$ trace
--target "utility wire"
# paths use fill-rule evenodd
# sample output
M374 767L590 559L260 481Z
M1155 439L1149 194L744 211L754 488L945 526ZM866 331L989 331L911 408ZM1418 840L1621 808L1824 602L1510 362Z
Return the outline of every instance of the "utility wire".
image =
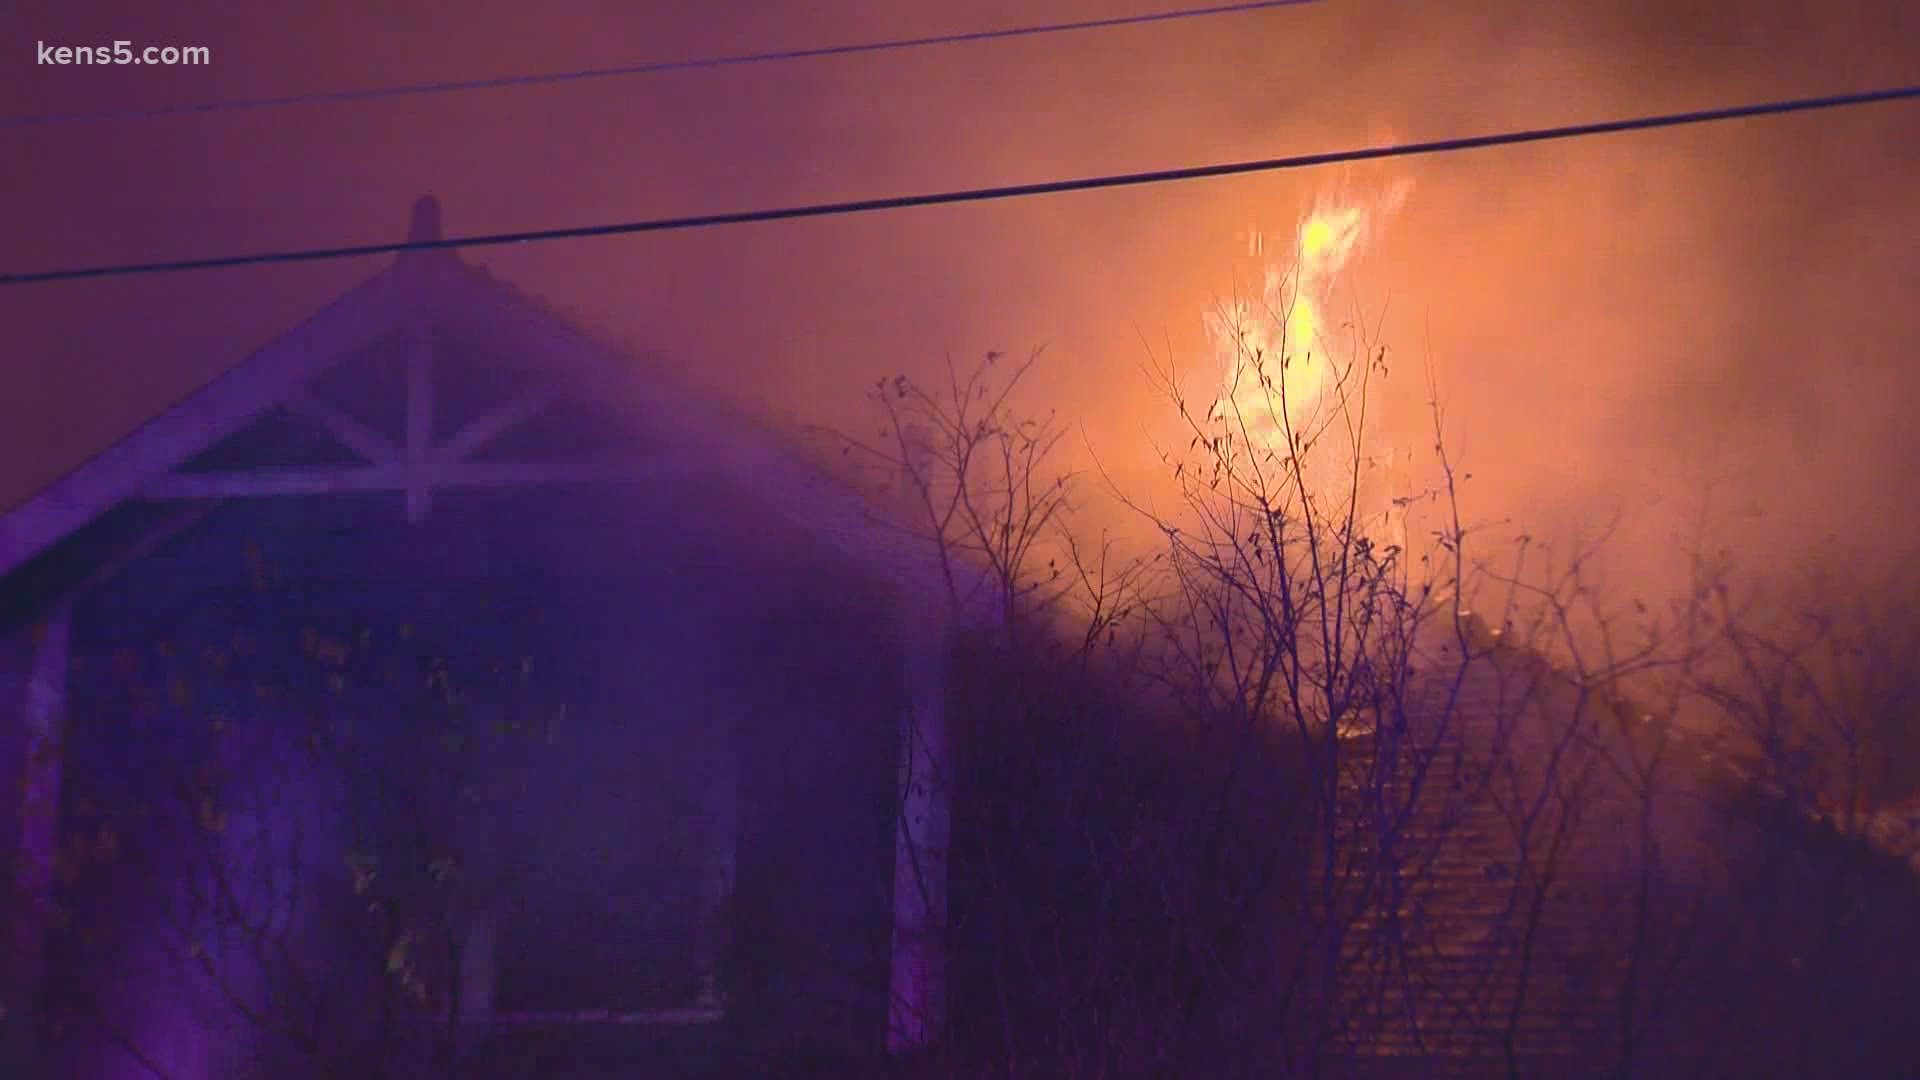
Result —
M1920 85L1822 97L1791 99L1713 109L1285 157L1123 174L1113 174L1006 186L648 220L332 248L314 248L186 260L124 264L0 275L0 286L322 260L661 232L1001 200L1074 192L1131 187L1560 140L1899 101L1920 97Z
M0 118L0 129L137 119L279 107L358 102L381 99L552 84L703 69L725 68L760 63L804 60L1143 25L1306 5L1319 0L1255 0L1145 14L828 46L644 63L615 67L492 77L442 82L142 108Z

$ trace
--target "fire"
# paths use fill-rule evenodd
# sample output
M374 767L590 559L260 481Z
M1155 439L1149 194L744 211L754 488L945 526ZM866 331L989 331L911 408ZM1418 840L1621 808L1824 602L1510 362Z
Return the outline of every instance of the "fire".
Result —
M1293 435L1304 437L1344 370L1335 356L1338 343L1323 316L1340 273L1365 248L1376 218L1396 211L1407 191L1405 184L1394 186L1373 206L1324 198L1297 223L1289 265L1267 265L1258 298L1238 301L1210 320L1210 330L1224 361L1224 394L1213 414L1237 430L1242 425L1257 448L1285 448ZM1251 249L1261 251L1265 246L1256 236Z
M1259 292L1214 313L1208 325L1221 365L1222 388L1210 415L1221 449L1247 468L1237 474L1267 497L1316 499L1323 511L1344 512L1385 550L1407 551L1406 460L1395 451L1381 408L1358 409L1360 398L1377 393L1385 371L1366 367L1379 345L1349 331L1336 307L1344 277L1409 195L1411 183L1401 179L1372 198L1322 198L1295 223L1291 248L1265 267ZM1265 259L1269 241L1250 230L1249 255Z
M1322 209L1312 212L1299 227L1299 257L1304 265L1303 271L1311 277L1322 277L1337 272L1351 256L1363 233L1366 220L1362 210L1357 207L1343 207L1336 209Z

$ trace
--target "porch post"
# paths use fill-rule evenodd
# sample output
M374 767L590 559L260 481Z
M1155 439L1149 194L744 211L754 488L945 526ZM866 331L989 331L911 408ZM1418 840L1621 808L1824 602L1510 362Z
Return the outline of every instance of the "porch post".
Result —
M946 942L951 779L951 741L948 720L947 626L943 620L924 611L901 612L906 698L901 727L901 761L896 851L888 1048L892 1051L908 1051L937 1043L943 1037L946 1006Z
M31 1006L44 971L46 936L54 882L68 689L71 601L63 599L34 631L30 665L20 710L23 749L17 842L13 881L15 900L11 930L12 956L7 1005L10 1012Z

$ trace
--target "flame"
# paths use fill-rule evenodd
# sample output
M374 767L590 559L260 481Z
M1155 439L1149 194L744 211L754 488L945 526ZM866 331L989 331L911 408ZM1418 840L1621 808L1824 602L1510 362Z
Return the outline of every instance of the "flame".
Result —
M1266 264L1260 293L1212 313L1207 325L1221 363L1222 388L1209 416L1226 452L1255 467L1248 475L1261 485L1282 474L1266 471L1279 460L1302 487L1283 484L1287 496L1335 500L1322 506L1346 506L1365 531L1385 549L1405 553L1409 540L1407 462L1392 444L1379 409L1347 414L1346 420L1364 420L1358 425L1340 422L1338 414L1372 389L1375 372L1364 368L1374 344L1343 340L1344 331L1325 319L1343 275L1376 237L1383 223L1400 210L1412 187L1405 179L1387 184L1373 199L1322 197L1296 222L1290 251L1273 253L1285 261ZM1269 243L1250 231L1249 253L1265 259Z
M1258 298L1239 300L1214 317L1210 329L1224 360L1224 395L1215 413L1245 426L1260 444L1286 445L1285 432L1303 427L1335 374L1329 358L1322 312L1333 278L1351 257L1364 233L1365 216L1356 206L1318 208L1298 223L1291 266L1267 265Z
M1259 299L1238 301L1210 319L1210 330L1224 361L1224 388L1213 414L1238 428L1242 423L1258 448L1284 448L1292 436L1307 430L1340 372L1333 355L1337 345L1322 316L1341 272L1366 246L1376 220L1396 211L1407 196L1407 183L1394 184L1373 206L1323 197L1296 225L1290 265L1268 264ZM1264 252L1265 242L1250 233L1250 251Z

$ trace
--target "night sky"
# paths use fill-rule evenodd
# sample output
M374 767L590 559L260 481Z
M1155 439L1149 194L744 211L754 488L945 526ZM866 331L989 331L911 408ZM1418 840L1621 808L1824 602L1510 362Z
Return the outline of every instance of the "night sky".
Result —
M0 129L0 271L400 240L413 198L438 194L450 233L533 229L1178 166L1911 84L1920 68L1920 7L1895 0L1433 4L1331 0L1306 7L1145 27L844 58L357 103ZM1353 282L1409 377L1432 358L1476 477L1472 509L1559 527L1717 479L1716 499L1754 525L1739 538L1769 558L1802 552L1830 532L1885 554L1909 539L1911 462L1920 460L1913 282L1920 281L1920 106L1895 105L1394 162L1356 179L1414 185ZM944 354L1051 347L1033 398L1085 427L1075 451L1137 476L1169 418L1142 375L1147 339L1203 364L1202 312L1246 271L1246 227L1284 231L1339 174L1321 170L987 205L490 250L470 256L600 326L770 409L847 427L863 423L859 395L879 374L931 372ZM787 2L138 3L17 1L0 9L0 118L478 78L960 31L1164 9L1171 3L798 4ZM365 260L0 289L0 507L16 502L385 263ZM37 67L35 44L92 42L209 46L209 67ZM1642 510L1628 545L1662 535L1677 520Z

